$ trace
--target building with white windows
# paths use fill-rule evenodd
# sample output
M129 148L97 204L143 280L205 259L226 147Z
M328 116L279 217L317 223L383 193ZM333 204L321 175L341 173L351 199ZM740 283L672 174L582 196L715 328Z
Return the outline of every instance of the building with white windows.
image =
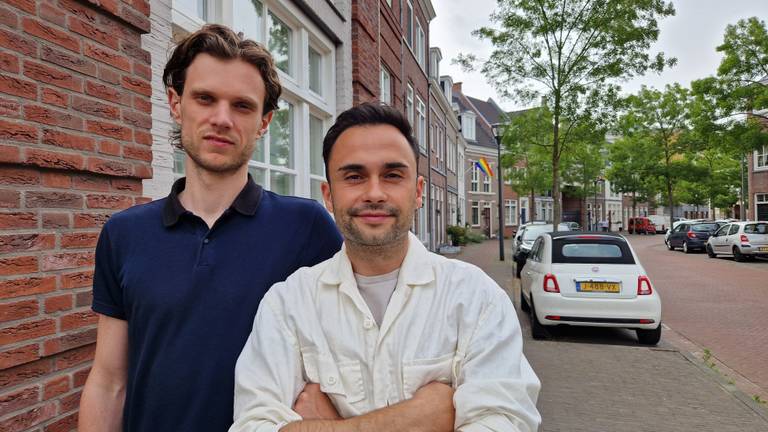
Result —
M224 24L266 46L275 58L283 90L278 109L275 113L267 134L260 139L250 162L249 170L257 183L276 193L321 199L320 185L325 178L322 157L322 138L338 113L352 106L351 37L350 22L351 0L333 1L251 0L156 0L151 3L153 21L151 34L144 42L152 57L153 81L153 178L145 181L145 195L154 198L166 196L173 181L184 174L184 153L170 145L169 136L172 126L161 76L172 42L208 23Z

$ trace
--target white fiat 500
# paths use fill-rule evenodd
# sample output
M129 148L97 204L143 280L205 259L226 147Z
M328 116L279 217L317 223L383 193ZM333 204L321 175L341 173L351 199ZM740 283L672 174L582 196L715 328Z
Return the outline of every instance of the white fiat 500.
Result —
M521 307L530 313L532 334L536 340L547 337L546 326L569 325L630 328L635 330L641 344L656 345L661 336L661 303L659 294L652 284L628 241L623 236L612 233L587 233L560 232L543 234L535 241L521 275Z

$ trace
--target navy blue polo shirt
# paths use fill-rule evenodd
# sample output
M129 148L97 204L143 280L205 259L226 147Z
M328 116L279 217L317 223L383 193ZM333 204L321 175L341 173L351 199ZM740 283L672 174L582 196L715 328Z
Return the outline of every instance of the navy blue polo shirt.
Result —
M247 185L210 230L202 219L185 210L178 197L185 184L184 178L176 181L169 197L114 214L104 226L97 245L92 308L95 312L127 321L129 337L129 368L123 423L125 431L226 431L233 420L234 370L236 361L250 333L260 300L273 284L284 280L298 268L322 262L339 250L342 240L328 212L315 201L278 195L261 189L249 176Z

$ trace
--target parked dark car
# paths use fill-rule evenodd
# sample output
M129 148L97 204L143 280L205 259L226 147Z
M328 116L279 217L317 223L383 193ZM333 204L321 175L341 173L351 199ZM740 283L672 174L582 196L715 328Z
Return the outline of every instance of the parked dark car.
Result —
M684 222L675 227L670 234L667 243L668 250L674 250L680 247L684 253L689 253L694 250L704 250L708 239L714 232L718 230L721 225L716 222L711 221L707 222Z

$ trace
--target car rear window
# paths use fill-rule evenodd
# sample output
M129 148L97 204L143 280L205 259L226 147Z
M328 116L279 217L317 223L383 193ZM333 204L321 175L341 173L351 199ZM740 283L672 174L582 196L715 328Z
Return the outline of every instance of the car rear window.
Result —
M634 264L635 262L631 252L627 244L622 240L604 239L581 239L577 238L562 238L553 240L553 250L552 263L593 264Z
M716 231L719 227L718 224L714 223L709 223L705 224L697 224L692 226L692 230L696 232L712 232Z
M755 224L747 224L744 228L744 232L748 234L768 234L768 224L764 223L759 223Z

